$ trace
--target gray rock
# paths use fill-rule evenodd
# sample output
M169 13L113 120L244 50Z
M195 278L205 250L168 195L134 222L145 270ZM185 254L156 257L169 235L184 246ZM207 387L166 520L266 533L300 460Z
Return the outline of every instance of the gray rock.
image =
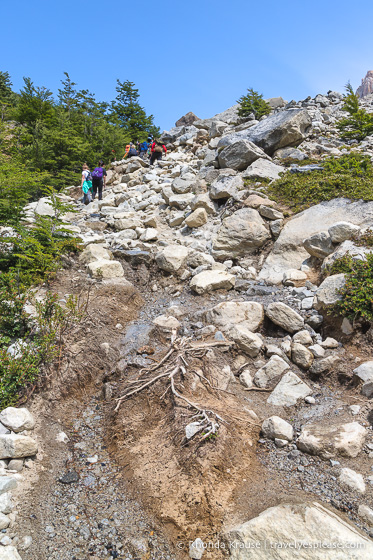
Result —
M176 272L182 268L186 263L189 252L189 249L181 245L175 245L170 245L166 247L162 250L156 254L155 260L159 268L168 272Z
M0 512L4 514L8 514L12 512L13 508L13 504L11 500L11 497L9 493L5 491L4 493L0 493Z
M221 146L235 143L240 139L245 139L252 142L264 150L263 151L271 156L278 149L285 147L298 145L304 138L306 133L311 125L311 120L306 110L290 109L272 115L247 130L223 137L219 144Z
M304 321L302 317L295 311L285 304L281 302L274 302L269 304L265 312L268 318L277 325L278 325L288 332L294 333L304 328Z
M271 207L263 205L261 205L258 210L261 216L270 220L281 220L284 218L283 213Z
M363 363L353 370L355 380L362 382L373 381L373 361L369 361Z
M7 528L10 524L10 518L5 515L4 513L0 513L0 531L1 531Z
M276 164L266 159L260 158L255 161L243 172L242 177L247 178L253 181L257 180L266 179L270 180L270 181L278 179L280 177L280 173L282 173L286 170L285 167Z
M209 194L205 193L203 193L195 196L192 200L190 204L190 207L192 211L193 211L198 208L204 208L209 215L212 215L216 213L217 209L216 203L213 202L210 198Z
M190 544L189 549L189 557L193 560L201 560L204 553L204 545L203 541L199 538L197 538Z
M308 238L303 241L303 246L310 255L320 259L323 259L329 255L334 252L334 247L331 239L328 232L320 232L315 234Z
M362 450L367 434L367 430L357 422L334 425L326 424L309 424L303 427L300 436L297 441L297 447L302 451L314 455L318 455L324 458L328 459L337 455L348 457L356 457Z
M1 476L0 479L0 495L7 493L11 490L17 487L17 482L15 478L8 476Z
M373 526L373 511L369 506L362 504L360 504L358 508L358 514L360 518L361 518L367 523L372 526Z
M331 355L321 359L315 360L309 370L311 374L319 375L330 371L336 366L340 363L341 359L338 355Z
M289 369L288 363L279 356L273 355L267 363L256 372L254 377L254 381L257 386L261 388L266 388L271 381L282 374Z
M124 271L122 265L119 261L111 260L100 260L93 262L89 263L87 267L89 274L93 277L102 279L119 278L124 276Z
M182 194L174 195L170 196L168 202L171 207L180 208L178 209L184 210L190 204L194 197L194 193L185 193L187 194Z
M230 168L239 171L243 171L256 160L260 158L266 158L266 154L251 141L244 139L238 139L234 142L231 142L218 153L218 160L220 168Z
M242 178L239 175L235 176L225 176L221 176L215 181L212 184L209 191L210 198L213 200L226 199L232 197L237 197L238 191L244 187L244 183Z
M303 399L308 395L312 394L312 390L295 374L290 371L284 375L267 400L267 404L272 404L278 406L283 406L287 407L295 405L299 399Z
M333 305L342 298L340 291L345 285L345 274L337 274L328 277L324 280L317 290L315 294L316 298L314 304L314 306L318 311Z
M310 334L307 330L303 330L298 332L293 336L293 342L305 345L310 345L314 342Z
M281 284L284 272L289 269L300 269L303 262L309 258L309 254L302 245L304 239L310 237L314 234L327 229L334 224L340 221L348 221L360 226L370 226L373 222L373 202L366 202L360 201L352 202L347 199L335 199L311 207L303 212L297 214L285 224L262 268L258 278L274 284Z
M195 121L199 120L197 116L192 112L189 112L183 116L175 123L175 127L181 127L188 126L192 125Z
M286 159L290 160L299 161L306 159L307 159L307 154L296 148L283 148L278 150L277 150L274 155L274 156L279 158L282 159Z
M232 338L239 348L245 352L249 356L253 358L257 356L260 352L263 346L263 341L259 336L243 326L237 325L230 330L229 333L230 338Z
M223 260L247 255L255 251L270 239L270 234L265 225L264 221L256 210L249 208L242 208L223 220L223 223L213 241L212 248L212 253L215 258L223 259Z
M360 229L359 227L349 222L339 222L333 225L327 230L333 243L342 243L343 241L351 239Z
M287 422L281 418L277 416L272 416L264 421L262 425L262 432L264 437L274 440L275 438L282 439L289 441L292 441L293 437L293 427Z
M309 369L313 363L314 357L313 353L305 346L301 344L297 343L293 343L291 350L291 359L295 364L303 369Z

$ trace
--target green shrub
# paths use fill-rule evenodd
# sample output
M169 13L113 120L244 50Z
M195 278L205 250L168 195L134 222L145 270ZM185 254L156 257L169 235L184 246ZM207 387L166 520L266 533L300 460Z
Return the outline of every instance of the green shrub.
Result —
M268 186L267 193L277 201L289 207L295 211L303 210L315 204L335 198L343 197L355 200L362 199L366 201L373 200L373 168L369 157L355 152L351 152L338 158L333 157L325 159L322 163L324 169L320 171L313 171L306 173L295 173L287 172L278 180Z
M344 272L346 276L346 284L340 292L342 299L335 304L334 309L336 312L352 320L361 319L369 321L373 321L373 254L368 254L365 260L354 260L348 256L343 257L335 262L329 271L333 274Z
M263 116L268 114L271 112L271 108L269 104L263 99L263 95L259 93L251 88L249 88L247 94L243 96L236 102L240 104L238 111L238 115L241 117L246 117L253 113L258 120Z
M367 136L373 134L373 114L369 113L364 109L359 107L359 98L354 92L350 82L346 86L347 93L344 97L345 104L344 102L343 110L347 112L350 116L340 120L336 125L340 132L341 138L361 141Z
M372 228L368 228L364 233L360 232L355 235L354 234L353 240L354 244L360 246L369 247L373 247L373 230Z

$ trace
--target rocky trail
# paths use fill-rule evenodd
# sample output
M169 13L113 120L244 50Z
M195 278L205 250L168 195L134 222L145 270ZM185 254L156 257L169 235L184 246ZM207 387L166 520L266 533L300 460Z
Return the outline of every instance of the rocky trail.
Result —
M38 446L38 453L3 453L1 478L14 480L0 498L4 524L0 559L17 560L16 545L23 559L86 560L90 558L151 559L292 558L286 543L301 542L299 559L367 559L373 556L373 451L371 398L373 381L370 332L359 331L347 319L328 316L328 309L338 299L345 275L323 276L323 269L341 253L360 259L371 249L354 245L354 235L373 226L373 203L335 198L293 215L266 196L266 185L285 171L284 161L291 159L294 172L313 172L302 168L304 158L344 155L346 148L338 138L334 123L341 117L341 94L331 93L288 105L280 98L271 101L274 113L258 122L253 119L238 122L236 106L210 119L181 125L162 135L170 153L152 169L141 157L113 163L108 171L108 187L102 200L83 207L78 187L71 187L67 198L78 209L64 218L80 237L85 248L77 258L67 257L52 286L63 302L67 294L89 293L88 316L67 342L66 354L56 374L28 406L35 420L31 426L7 409L0 414L0 439ZM35 213L47 214L52 210L46 197L28 206L28 221L32 224ZM355 148L373 158L369 137ZM11 490L15 506L7 502Z

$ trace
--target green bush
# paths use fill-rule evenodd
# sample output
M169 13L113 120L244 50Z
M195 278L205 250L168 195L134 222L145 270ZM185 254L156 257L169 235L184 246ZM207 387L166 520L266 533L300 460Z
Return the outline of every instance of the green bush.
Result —
M361 141L367 136L373 134L373 114L369 113L364 109L359 107L359 98L354 92L350 82L346 86L347 93L344 97L345 102L343 108L349 115L348 117L342 119L336 124L340 132L341 138Z
M373 321L373 254L368 254L365 260L354 260L349 256L345 256L335 261L330 270L330 274L345 273L346 279L345 285L340 292L342 299L335 304L334 311L352 320L361 319L368 321Z
M373 200L373 167L369 157L355 152L351 152L338 158L333 157L325 159L321 165L325 168L321 171L313 171L306 173L295 173L287 172L279 179L267 187L267 193L280 203L290 207L293 211L301 211L315 204L335 198L343 197L355 200L362 199L366 201Z
M243 96L236 102L240 104L238 111L238 115L241 117L246 117L253 113L258 120L263 116L268 114L271 112L271 108L269 104L263 99L263 95L259 93L251 88L249 88L247 94Z

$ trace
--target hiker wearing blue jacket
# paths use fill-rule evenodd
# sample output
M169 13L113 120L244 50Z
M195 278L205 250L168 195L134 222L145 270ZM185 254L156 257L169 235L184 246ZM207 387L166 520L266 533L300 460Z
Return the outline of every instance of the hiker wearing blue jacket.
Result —
M145 160L147 155L148 149L148 144L145 140L144 142L138 144L139 156L144 160Z
M106 184L106 179L107 173L102 160L99 161L99 166L95 168L92 172L92 179L93 201L95 198L98 191L98 200L102 200L102 192L104 188L105 190Z

